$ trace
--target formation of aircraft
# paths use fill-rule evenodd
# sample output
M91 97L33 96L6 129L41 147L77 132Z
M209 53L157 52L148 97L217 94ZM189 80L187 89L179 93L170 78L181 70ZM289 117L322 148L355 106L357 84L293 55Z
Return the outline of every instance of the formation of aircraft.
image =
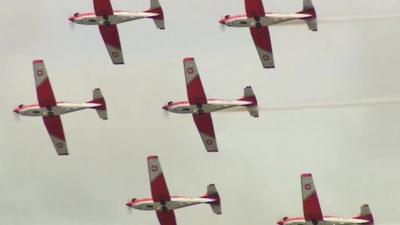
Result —
M275 66L273 57L271 41L268 26L294 20L304 20L308 26L309 29L313 31L317 31L317 26L316 13L311 0L303 0L303 9L296 13L287 14L279 13L265 12L263 5L262 0L245 0L246 15L239 15L233 16L227 15L218 22L221 24L230 27L250 27L250 32L252 37L260 59L264 68L274 68Z
M337 224L356 225L361 224L370 225L374 225L374 220L368 205L362 205L360 214L352 218L340 218L331 216L327 216L323 215L320 206L315 186L313 181L312 174L307 173L301 175L301 187L302 191L303 207L304 217L295 217L291 218L285 217L281 220L276 223L279 225L310 225L308 224L317 225L333 225Z
M176 225L176 221L174 211L176 209L201 204L209 204L215 214L222 214L220 197L214 184L209 184L207 188L207 192L204 196L195 197L170 196L164 176L161 167L158 156L150 156L147 158L152 198L144 198L140 199L134 198L126 204L129 207L140 210L154 210L156 213L159 221L161 225Z
M13 110L17 114L25 116L41 116L43 120L58 155L69 155L60 115L84 109L95 109L101 119L106 120L107 118L107 112L106 103L99 88L93 89L93 100L83 103L57 102L54 95L43 60L34 60L33 63L34 75L36 86L37 96L39 104L24 105L20 105Z
M235 100L207 99L202 84L194 58L187 57L183 60L187 91L188 101L169 102L161 108L170 112L184 114L192 114L193 118L207 151L210 152L217 152L218 149L213 124L211 116L211 112L222 110L234 107L246 107L252 117L259 117L257 105L257 100L251 87L247 86L244 90L244 95L242 98Z
M98 25L101 34L113 64L124 64L124 62L117 25L117 24L139 19L148 18L153 19L157 28L165 30L164 17L163 11L158 0L150 0L150 9L140 12L130 12L117 10L113 10L110 0L93 0L95 13L76 13L68 19L74 23L86 25Z
M192 114L195 123L207 152L218 152L215 133L211 116L212 112L238 107L245 107L252 117L259 117L256 97L251 86L244 87L244 96L235 100L207 99L202 84L194 58L188 57L183 60L188 100L175 102L170 101L161 108L167 111L182 114ZM17 114L25 116L41 116L58 155L69 155L60 115L84 109L93 109L97 111L99 117L104 120L108 119L106 103L99 88L93 89L93 99L83 103L57 102L54 96L48 75L43 60L33 60L33 66L38 100L38 104L20 105L13 110ZM310 30L317 31L316 13L311 0L303 0L303 9L296 13L288 14L265 12L263 7L262 0L245 0L246 15L231 16L227 15L219 21L223 26L242 27L249 27L255 45L262 64L264 68L275 68L268 26L294 20L304 20ZM206 194L196 197L170 196L158 157L153 155L147 158L152 198L134 198L126 204L129 208L141 210L154 210L161 225L176 225L175 209L201 204L209 204L214 214L222 214L221 200L215 185L208 184ZM145 18L153 19L157 28L165 29L163 11L158 0L150 0L150 9L138 13L114 10L111 5L110 0L93 0L95 13L76 13L68 19L74 23L86 25L98 25L101 34L112 62L116 64L124 64L123 56L118 32L117 24ZM301 180L304 217L285 217L276 224L281 225L333 225L338 224L357 225L361 224L374 225L374 220L368 205L362 205L360 214L351 218L342 218L323 215L320 206L315 186L311 174L301 174Z

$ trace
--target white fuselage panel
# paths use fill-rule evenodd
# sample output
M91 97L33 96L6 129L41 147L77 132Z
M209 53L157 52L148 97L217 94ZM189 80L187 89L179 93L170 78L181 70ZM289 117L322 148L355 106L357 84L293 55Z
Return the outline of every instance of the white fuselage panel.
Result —
M18 110L18 113L25 116L56 116L72 112L89 108L93 108L99 106L100 106L100 104L94 103L68 103L62 102L64 103L59 103L58 102L56 106L48 107L40 107L39 105L23 106Z
M134 20L145 18L153 17L158 15L157 13L143 12L131 12L121 11L117 11L113 13L115 14L106 17L100 16L96 16L96 15L92 13L88 13L80 14L75 15L74 22L85 25L106 25L108 22L108 25L117 24Z
M207 203L215 201L215 200L207 198L202 198L196 197L198 198L184 197L171 197L171 201L166 201L164 205L163 204L162 206L160 202L154 202L150 199L145 201L137 200L137 204L133 203L132 207L139 210L155 210L159 211L172 210L180 208L194 205L203 203Z
M208 99L207 104L194 105L190 105L190 103L189 102L185 102L171 103L168 107L168 111L176 113L186 114L191 113L208 113L212 112L226 109L234 107L245 106L252 104L253 103L249 101L239 100L209 100Z
M269 13L268 13L263 17L259 17L259 26L263 27L272 25L298 19L305 19L312 16L313 15L300 13L291 14ZM225 21L225 25L235 27L256 27L257 23L256 18L248 18L248 17L244 15L245 16L236 16L229 18L228 17Z

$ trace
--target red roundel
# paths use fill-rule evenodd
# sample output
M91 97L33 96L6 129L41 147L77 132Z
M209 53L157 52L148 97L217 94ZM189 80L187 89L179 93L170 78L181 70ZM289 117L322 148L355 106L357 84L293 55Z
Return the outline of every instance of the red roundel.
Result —
M306 184L305 187L306 190L310 190L311 189L311 185L310 184Z
M152 165L154 166L151 166L151 170L154 172L155 172L159 169L158 168L156 165Z
M119 55L119 53L117 52L112 52L112 56L114 57L118 57Z
M206 141L207 145L212 145L213 141L210 139L209 139Z
M37 70L36 74L38 75L36 76L42 76L43 75L43 71L41 70Z
M189 67L187 70L188 73L191 74L194 72L193 68Z

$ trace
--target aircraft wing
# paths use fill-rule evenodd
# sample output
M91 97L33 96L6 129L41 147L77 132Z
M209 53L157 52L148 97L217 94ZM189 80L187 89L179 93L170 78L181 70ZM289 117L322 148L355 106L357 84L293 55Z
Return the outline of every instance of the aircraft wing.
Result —
M259 17L264 17L265 15L265 13L263 5L262 0L245 0L245 2L246 14L248 18Z
M160 225L176 225L176 221L174 211L170 210L168 211L156 211L157 216L160 223Z
M56 150L59 156L60 155L68 155L68 149L66 143L62 124L60 116L55 116L51 117L43 117L43 120L51 139Z
M39 105L41 107L56 106L56 102L48 76L45 66L44 61L42 60L34 60L33 63L34 75Z
M202 114L193 114L193 118L207 151L210 152L216 152L218 151L216 139L213 126L212 118L210 113L204 113Z
M260 28L254 27L250 27L250 31L261 62L264 68L274 68L274 63L272 49L271 41L269 32L268 27L258 27Z
M113 11L112 6L110 2L110 0L93 0L94 8L96 16L106 16L113 15Z
M170 201L170 195L164 177L160 163L157 156L150 156L147 158L148 162L148 169L150 180L151 189L152 197L154 202L160 202L162 205L164 201L165 202Z
M207 100L202 84L197 68L194 58L186 58L183 60L184 66L184 70L186 82L188 99L190 104L207 104Z
M99 28L102 37L104 41L105 45L113 63L114 64L124 64L124 63L120 41L118 32L117 25L100 25Z
M305 221L309 222L318 221L322 221L323 217L320 206L315 186L314 185L313 179L311 174L302 174L301 177L302 192L303 204L303 209Z

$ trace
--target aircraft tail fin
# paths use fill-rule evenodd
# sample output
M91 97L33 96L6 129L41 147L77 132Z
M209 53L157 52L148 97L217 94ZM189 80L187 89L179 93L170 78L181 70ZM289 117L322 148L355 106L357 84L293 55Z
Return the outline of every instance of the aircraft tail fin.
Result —
M162 8L159 2L159 0L150 0L150 9L146 10L145 12L157 13L158 15L151 17L154 21L155 24L157 28L161 29L165 29L164 16Z
M302 174L301 177L302 192L303 206L304 217L307 222L311 222L314 224L315 222L322 221L323 217L315 186L313 181L312 174L306 173L308 174Z
M98 114L101 119L106 120L108 119L107 113L107 109L105 100L100 89L98 88L97 88L93 90L93 100L88 103L96 103L101 105L94 107L96 110Z
M216 188L215 184L209 184L207 187L207 192L205 196L203 196L209 198L214 199L214 201L209 203L212 209L215 214L222 214L221 202L220 197Z
M305 20L309 29L312 31L316 31L318 30L317 23L317 18L315 9L311 0L303 0L303 10L300 12L303 13L309 14L312 16L305 19Z
M369 221L368 225L369 224L374 224L374 220L368 204L365 204L361 206L361 210L359 215L353 218L360 219L361 219Z
M252 103L246 106L246 107L249 112L251 116L255 117L259 117L259 113L258 109L257 100L253 90L251 86L248 86L244 88L244 96L239 100L243 100L252 102Z

